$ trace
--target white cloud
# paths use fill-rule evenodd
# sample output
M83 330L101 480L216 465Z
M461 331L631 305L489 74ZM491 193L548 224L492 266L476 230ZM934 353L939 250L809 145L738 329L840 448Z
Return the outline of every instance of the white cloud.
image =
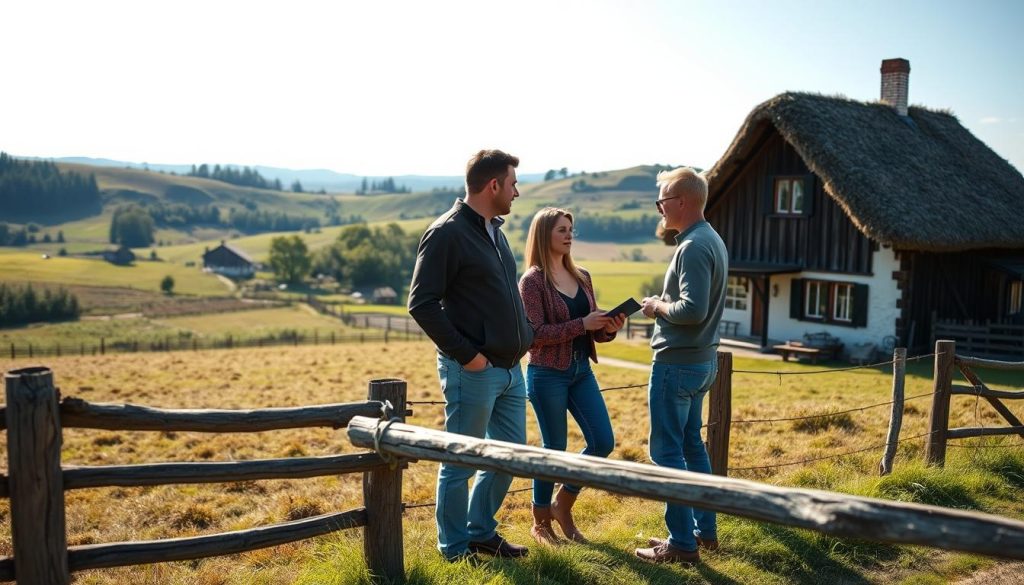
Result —
M988 116L980 119L980 124L994 124L999 123L1003 121L1000 117Z

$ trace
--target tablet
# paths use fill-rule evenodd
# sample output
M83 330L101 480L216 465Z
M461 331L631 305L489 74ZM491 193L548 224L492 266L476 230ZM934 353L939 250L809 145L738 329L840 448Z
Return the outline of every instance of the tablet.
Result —
M629 316L638 311L641 310L641 305L634 299L631 297L614 308L604 314L612 318L622 314Z

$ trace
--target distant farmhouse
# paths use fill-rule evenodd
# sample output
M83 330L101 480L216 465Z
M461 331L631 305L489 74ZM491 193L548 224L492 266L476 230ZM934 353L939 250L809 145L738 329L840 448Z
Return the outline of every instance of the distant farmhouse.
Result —
M129 265L135 261L135 254L127 247L122 245L113 250L107 250L103 252L103 259L113 264L126 266Z
M1024 317L1021 298L1024 287L1024 176L963 127L951 113L907 106L910 63L900 58L882 62L881 102L869 103L805 93L783 93L755 107L725 153L707 173L710 191L705 216L726 241L730 256L730 274L724 319L733 323L739 336L750 336L766 348L775 340L799 339L806 333L828 332L846 345L896 343L923 352L937 338L973 337L972 355L1024 358Z
M222 241L220 245L212 250L207 248L203 255L203 270L234 278L250 278L255 274L256 264L248 254L241 250Z

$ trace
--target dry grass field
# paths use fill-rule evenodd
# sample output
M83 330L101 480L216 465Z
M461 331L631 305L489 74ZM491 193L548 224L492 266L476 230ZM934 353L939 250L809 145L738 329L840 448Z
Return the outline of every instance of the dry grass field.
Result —
M477 566L441 563L435 551L432 507L410 509L405 518L406 566L411 583L792 583L947 582L992 565L993 561L967 555L838 539L724 516L720 521L723 552L706 555L704 565L690 569L644 565L632 558L632 549L661 532L661 504L589 491L579 498L579 522L594 544L535 552L524 562L487 561ZM439 400L432 347L426 342L405 342L386 345L349 345L84 357L46 358L62 394L99 402L121 402L179 408L253 408L364 400L368 379L394 377L409 381L409 401ZM731 475L770 482L966 508L1024 518L1024 448L950 449L946 471L922 468L920 439L901 443L894 474L882 480L875 475L888 420L888 406L816 419L816 424L786 422L733 426L731 464L735 468L772 465L870 448L838 459L766 469L734 471ZM205 534L262 525L361 506L361 480L354 475L314 479L186 486L88 489L67 492L67 522L70 545ZM77 584L180 583L195 584L368 583L358 530L274 548L226 557L79 573ZM64 464L90 465L174 461L222 461L352 452L343 431L308 429L249 434L126 432L67 429L64 434ZM774 418L845 409L889 401L892 374L883 368L800 376L735 373L733 378L734 420ZM605 393L618 440L613 458L646 461L646 393L642 387ZM513 541L528 542L530 494L510 494L502 511L503 532ZM409 504L432 502L436 463L414 463L404 478L404 498ZM951 425L1001 425L987 405L961 398L953 402ZM595 368L602 387L643 385L645 372L600 365ZM930 399L920 397L907 403L903 437L924 433ZM821 367L737 358L735 370L810 371ZM906 382L908 398L930 391L930 364L914 364ZM443 423L441 406L415 405L409 422L439 429ZM7 502L0 506L0 555L11 554ZM981 376L1002 389L1024 386L1022 380ZM4 371L38 362L0 359ZM539 444L535 421L528 412L529 442ZM571 429L570 449L580 449L582 437ZM527 479L516 479L512 489L529 487ZM639 357L643 349L621 345ZM1024 407L1010 405L1018 416L1024 416Z

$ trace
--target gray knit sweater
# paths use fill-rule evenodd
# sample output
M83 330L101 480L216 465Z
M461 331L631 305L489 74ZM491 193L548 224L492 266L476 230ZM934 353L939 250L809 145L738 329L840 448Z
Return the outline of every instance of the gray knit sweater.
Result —
M651 341L655 362L673 364L695 364L715 360L719 341L718 326L723 313L728 273L728 254L723 240L707 221L699 221L676 237L677 246L666 274L661 300L670 304L666 314L657 317Z

